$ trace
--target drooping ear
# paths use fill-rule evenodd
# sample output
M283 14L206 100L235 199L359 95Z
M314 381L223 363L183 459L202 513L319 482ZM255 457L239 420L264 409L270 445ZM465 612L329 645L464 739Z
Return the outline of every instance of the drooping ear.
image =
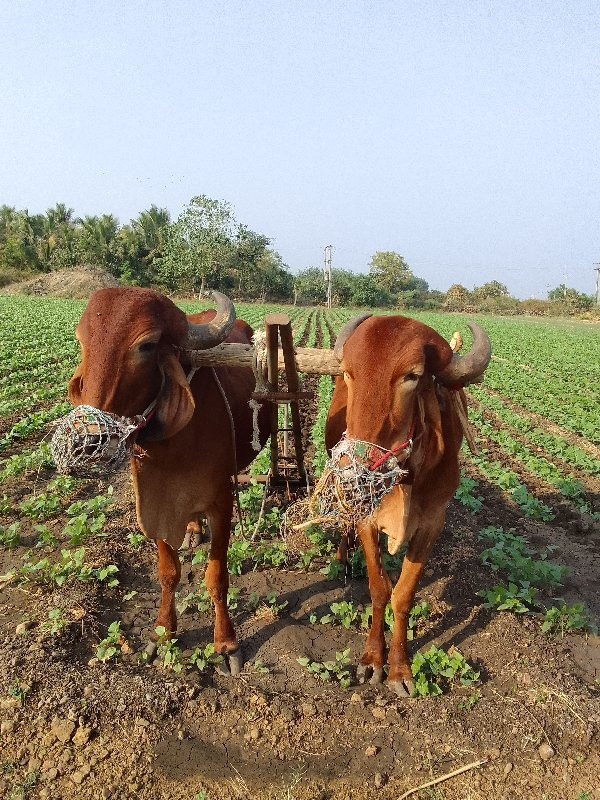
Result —
M79 405L81 402L82 385L83 373L82 365L80 362L68 383L68 392L67 392L69 401L75 406Z
M431 374L436 375L440 373L450 362L453 356L453 352L448 342L435 332L432 332L433 335L425 345L426 368Z
M444 453L445 447L440 409L432 379L428 378L429 385L425 389L418 397L418 411L421 429L424 433L422 444L417 446L412 461L413 469L417 472L424 470L430 470L438 464Z
M165 348L159 355L159 364L164 377L156 409L156 424L152 425L148 431L147 440L160 440L172 437L186 426L192 418L195 408L194 399L184 371L174 351L170 348Z

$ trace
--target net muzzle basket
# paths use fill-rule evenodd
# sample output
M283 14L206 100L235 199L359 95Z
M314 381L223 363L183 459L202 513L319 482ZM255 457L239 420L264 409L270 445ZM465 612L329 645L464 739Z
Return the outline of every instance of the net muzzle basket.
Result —
M145 425L147 419L142 416L130 418L118 416L87 405L80 405L59 420L56 424L50 444L51 455L59 473L84 477L105 475L116 471L124 466L133 453L134 433Z
M287 509L285 523L285 529L304 529L311 524L318 524L326 528L333 528L345 533L349 532L361 520L372 516L386 496L409 475L403 465L411 451L404 450L400 458L371 443L349 438L345 435L333 449L322 474L309 499L297 501ZM389 453L388 457L383 459L375 471L369 465L375 457L379 457Z

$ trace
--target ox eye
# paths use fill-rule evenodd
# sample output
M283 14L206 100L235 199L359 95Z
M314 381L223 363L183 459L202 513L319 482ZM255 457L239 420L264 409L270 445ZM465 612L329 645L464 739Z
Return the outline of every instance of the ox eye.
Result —
M413 372L408 372L404 377L403 381L406 382L417 382L420 376L417 374Z
M149 353L155 350L158 342L150 341L146 341L139 345L139 351L143 353Z

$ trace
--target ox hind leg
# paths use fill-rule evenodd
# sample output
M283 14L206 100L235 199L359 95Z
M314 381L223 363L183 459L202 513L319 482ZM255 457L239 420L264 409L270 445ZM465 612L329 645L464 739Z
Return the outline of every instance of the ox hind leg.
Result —
M391 583L382 563L379 545L379 533L375 526L367 524L359 526L358 535L364 552L368 575L370 592L372 604L372 622L365 648L357 669L357 675L361 683L370 678L370 683L377 684L382 682L385 658L384 616L386 606L390 598L391 592Z
M391 596L391 602L394 615L394 630L389 653L389 671L387 683L400 697L408 697L414 692L414 685L407 645L407 627L409 614L413 605L416 587L424 566L441 529L441 525L432 529L418 529L412 537L403 562L401 574Z
M229 485L227 493L218 505L213 506L207 514L211 535L211 542L208 565L205 574L205 583L213 601L215 612L214 639L215 652L223 655L228 669L224 667L222 671L229 672L233 675L238 675L243 665L243 658L227 608L227 596L229 584L229 577L227 567L227 552L230 538L232 511L232 499Z

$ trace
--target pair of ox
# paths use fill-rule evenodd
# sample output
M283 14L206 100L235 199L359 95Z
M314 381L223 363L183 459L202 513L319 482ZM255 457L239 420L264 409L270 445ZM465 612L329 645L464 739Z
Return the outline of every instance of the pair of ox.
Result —
M175 592L182 572L177 552L188 529L198 530L200 517L206 517L212 535L205 581L215 607L214 644L233 675L240 671L243 660L226 604L228 585L227 557L232 515L231 474L252 462L252 417L248 402L255 385L253 371L242 367L200 368L191 376L190 351L211 348L224 341L250 343L253 331L244 321L235 321L234 307L227 297L215 292L217 310L187 317L168 298L150 289L121 288L99 290L92 295L76 329L83 357L69 383L69 398L73 404L87 404L122 417L134 417L154 403L154 412L147 425L136 433L136 443L146 454L131 461L138 524L146 536L157 541L161 601L156 623L172 632L176 630ZM458 453L462 438L462 426L447 393L457 391L465 408L461 387L481 376L490 358L489 339L478 326L472 326L475 341L470 354L457 357L443 338L423 323L399 316L361 316L343 326L334 349L344 373L336 382L326 428L326 443L329 450L347 430L347 437L375 444L384 452L392 452L409 437L415 444L405 455L406 482L389 493L371 518L358 522L357 533L365 553L373 608L372 624L358 670L359 678L382 682L386 651L383 627L384 609L391 596L396 623L389 653L388 684L402 695L413 688L406 639L407 620L423 565L444 524L445 510L459 482ZM394 592L379 558L379 536L384 531L396 549L402 542L408 543L402 571ZM269 433L269 410L263 405L258 421L260 443L264 445ZM227 398L235 429L235 458L233 451L229 413L220 390Z

